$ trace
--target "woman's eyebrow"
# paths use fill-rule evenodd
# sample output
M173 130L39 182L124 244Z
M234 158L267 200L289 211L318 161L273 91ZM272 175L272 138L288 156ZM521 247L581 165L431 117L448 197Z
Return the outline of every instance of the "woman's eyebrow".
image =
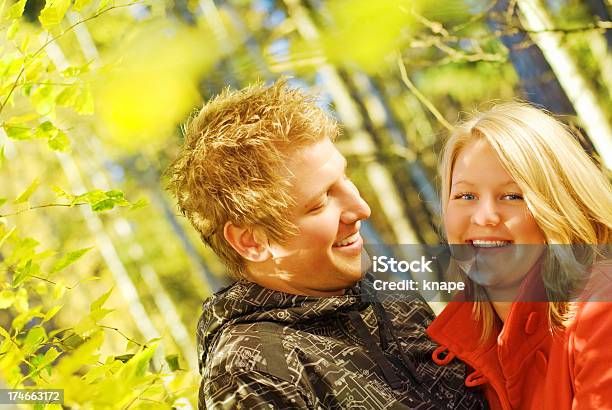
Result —
M505 187L511 185L516 185L518 188L518 184L513 180L510 180L506 182L501 185L501 186Z
M463 184L473 186L474 184L470 182L464 180L460 180L455 182L450 186L452 187L456 186L454 185Z
M464 180L460 180L455 182L450 186L453 187L456 185L462 184L467 185L474 186L475 184L471 182ZM499 185L499 186L504 187L511 185L515 185L518 186L518 184L513 180L509 180L500 184Z

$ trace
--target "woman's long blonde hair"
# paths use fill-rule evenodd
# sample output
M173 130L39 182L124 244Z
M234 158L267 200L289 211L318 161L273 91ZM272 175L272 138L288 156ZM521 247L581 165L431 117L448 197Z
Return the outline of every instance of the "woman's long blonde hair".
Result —
M497 103L489 110L473 114L470 119L458 125L445 144L440 163L442 213L446 212L450 193L453 167L459 152L471 142L477 139L485 139L496 152L503 166L522 190L528 208L545 236L547 244L574 244L609 245L611 237L612 217L612 190L609 180L586 153L566 126L544 111L522 102ZM561 255L571 247L561 246L548 253L547 268L543 271L546 288L557 294L549 304L549 322L552 329L562 327L570 309L570 303L558 295L567 295L576 281L575 270L567 267L568 255ZM475 303L475 316L483 325L483 339L487 338L493 330L495 318L491 303ZM583 266L593 262L593 255L583 256L578 258ZM487 295L481 288L476 294Z

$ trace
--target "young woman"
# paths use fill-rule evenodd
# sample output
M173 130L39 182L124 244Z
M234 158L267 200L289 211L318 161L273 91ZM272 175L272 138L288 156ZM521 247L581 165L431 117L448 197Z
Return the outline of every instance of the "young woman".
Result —
M459 126L446 144L441 161L443 219L447 238L458 261L455 266L463 275L469 290L450 303L426 331L440 346L432 357L441 366L458 357L472 369L465 382L469 386L482 386L492 409L612 409L612 277L609 260L612 220L612 191L609 181L563 125L548 114L527 104L514 102L499 104Z

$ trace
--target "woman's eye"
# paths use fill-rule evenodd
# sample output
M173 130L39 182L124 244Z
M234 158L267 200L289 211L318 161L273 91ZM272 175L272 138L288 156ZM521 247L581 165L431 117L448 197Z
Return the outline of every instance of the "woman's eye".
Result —
M473 200L476 198L474 194L470 193L459 193L461 194L456 194L454 197L454 199Z
M523 196L519 194L513 193L509 193L511 194L505 194L503 197L503 199L514 200L522 200L523 198Z

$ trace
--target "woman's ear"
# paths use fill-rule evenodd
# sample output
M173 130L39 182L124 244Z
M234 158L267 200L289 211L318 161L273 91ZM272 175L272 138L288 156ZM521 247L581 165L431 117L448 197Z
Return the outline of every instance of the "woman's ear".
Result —
M266 235L260 230L250 226L242 227L234 225L232 222L226 222L223 232L225 238L230 245L234 249L244 258L252 262L263 262L270 258L271 256Z

